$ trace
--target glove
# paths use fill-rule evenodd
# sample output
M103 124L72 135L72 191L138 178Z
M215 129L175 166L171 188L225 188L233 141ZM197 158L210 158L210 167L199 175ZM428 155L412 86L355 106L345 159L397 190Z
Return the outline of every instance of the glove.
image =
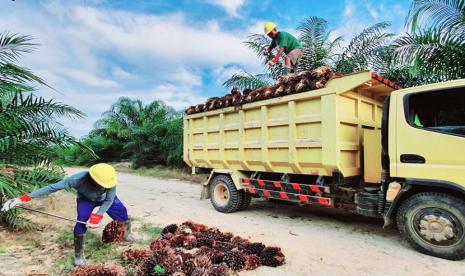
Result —
M23 203L28 202L32 199L31 198L29 195L26 194L18 198L11 199L5 202L1 210L2 212L6 212L15 207Z
M274 66L279 60L279 59L278 57L274 57L271 61L270 60L268 64L270 68Z
M92 213L87 223L87 227L93 229L95 229L99 227L99 224L103 218L103 215L95 214L97 213Z

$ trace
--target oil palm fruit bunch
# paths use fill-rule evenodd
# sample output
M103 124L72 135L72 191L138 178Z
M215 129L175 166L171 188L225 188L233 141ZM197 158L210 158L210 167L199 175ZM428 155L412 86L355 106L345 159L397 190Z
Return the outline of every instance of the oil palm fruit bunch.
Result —
M227 252L224 254L223 261L227 264L230 269L237 271L242 270L245 266L246 258L245 254L239 251L235 251L234 250Z
M247 244L239 246L239 249L243 252L248 255L255 255L260 256L261 252L265 249L266 246L264 244L260 243L249 243L251 244Z
M284 255L279 247L267 247L260 253L260 258L262 265L273 267L275 267L283 264L285 260L285 256Z
M105 227L102 234L102 241L105 243L119 242L124 240L125 228L123 223L119 221L114 220L105 226Z
M113 264L115 265L95 264L93 265L84 265L75 267L75 268L68 273L68 276L125 276L126 274L125 270L121 265Z
M247 255L246 257L245 264L244 268L247 270L254 270L260 266L261 266L261 261L259 256L255 255Z
M125 263L137 265L138 264L142 261L146 259L150 256L152 252L150 250L146 249L130 249L125 251L124 251L121 256L122 261Z

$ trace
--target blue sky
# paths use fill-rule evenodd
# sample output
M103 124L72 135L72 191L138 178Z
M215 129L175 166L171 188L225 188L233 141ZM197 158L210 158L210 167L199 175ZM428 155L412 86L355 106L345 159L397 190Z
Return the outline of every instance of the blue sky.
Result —
M72 105L86 113L87 119L63 122L75 136L85 135L99 117L118 97L125 96L142 99L145 103L158 99L177 109L201 102L209 96L225 94L227 90L220 84L234 73L243 70L250 72L260 72L262 67L251 51L241 44L249 34L261 32L264 21L274 21L280 29L296 34L295 29L301 21L310 16L318 16L326 19L333 31L333 36L344 36L347 42L356 33L377 22L388 21L392 23L391 32L401 33L411 0L334 0L330 1L302 0L287 1L271 0L258 1L246 0L185 0L181 1L129 0L55 0L51 1L19 0L14 1L2 0L0 31L32 35L41 45L35 53L26 56L21 62L42 77L59 92L39 87L39 92L45 97Z

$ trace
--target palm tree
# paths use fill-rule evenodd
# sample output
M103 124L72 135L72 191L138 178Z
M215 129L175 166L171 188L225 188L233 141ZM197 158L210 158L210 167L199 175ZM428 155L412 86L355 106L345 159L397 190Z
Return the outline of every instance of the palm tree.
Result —
M113 139L119 143L123 144L123 150L122 155L128 157L132 160L134 167L139 167L145 165L162 164L167 165L180 165L182 146L182 122L180 114L160 101L154 101L145 106L142 101L122 97L107 111L103 113L103 117L96 122L93 133Z
M397 39L393 44L396 50L395 55L401 62L406 64L411 67L411 74L421 79L423 83L428 83L448 80L453 79L465 78L465 1L461 0L415 0L412 4L406 22L406 26L411 29L409 33Z
M35 94L34 85L47 85L42 79L27 69L18 65L19 58L24 54L32 52L37 45L33 43L31 37L0 33L0 170L0 199L7 197L12 197L28 191L38 185L46 184L62 177L62 170L52 165L54 156L50 148L54 146L64 148L79 144L57 120L61 117L79 118L84 116L80 111L68 105L45 99ZM14 227L20 226L21 221L17 211L14 210L6 214L0 214L0 220Z
M382 49L387 46L391 39L393 34L385 32L390 25L386 22L376 24L364 30L353 38L345 48L341 46L343 40L342 36L331 39L331 30L329 30L327 21L318 17L310 17L299 25L297 29L300 33L299 38L303 44L304 56L299 67L300 70L312 70L324 65L330 66L333 70L343 73L348 73L360 70L371 69L372 66L381 60L379 56ZM244 89L255 89L261 86L272 84L282 72L282 68L280 64L270 69L265 67L265 73L255 75L245 72L234 75L222 85L229 87L235 86ZM265 55L263 49L270 44L270 40L266 36L258 34L250 35L244 43L257 54L265 66L271 57Z

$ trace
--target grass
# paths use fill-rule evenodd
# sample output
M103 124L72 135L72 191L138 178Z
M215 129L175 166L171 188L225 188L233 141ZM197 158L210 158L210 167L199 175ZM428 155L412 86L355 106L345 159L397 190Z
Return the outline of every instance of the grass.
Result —
M94 264L117 260L119 259L119 252L115 249L117 249L117 245L113 244L107 244L102 242L100 234L88 231L85 238L84 252L85 252L88 263L92 263ZM61 234L57 239L57 243L61 245L66 248L71 248L70 252L67 253L63 252L63 254L54 264L52 270L55 273L60 274L65 274L73 269L74 251L73 239L74 235L72 231L66 231Z
M87 231L85 239L84 251L85 251L87 262L91 264L103 263L108 261L119 262L120 252L118 249L118 244L109 244L101 242L101 234L90 231ZM56 243L61 245L64 249L61 256L54 262L52 269L52 275L61 275L66 274L73 269L74 251L74 235L71 229L60 234L56 240ZM137 247L142 247L146 248L150 243L160 235L162 228L149 223L143 223L140 228L140 231L148 236L145 240L138 242ZM128 275L131 275L134 267L124 265L128 271ZM140 219L134 218L130 218L134 221L140 221Z
M162 228L155 226L149 223L145 223L141 225L140 231L148 235L148 238L143 241L140 242L140 245L145 246L149 245L149 244L159 236L162 230Z
M4 247L0 247L0 254L4 254L8 253L8 249Z

